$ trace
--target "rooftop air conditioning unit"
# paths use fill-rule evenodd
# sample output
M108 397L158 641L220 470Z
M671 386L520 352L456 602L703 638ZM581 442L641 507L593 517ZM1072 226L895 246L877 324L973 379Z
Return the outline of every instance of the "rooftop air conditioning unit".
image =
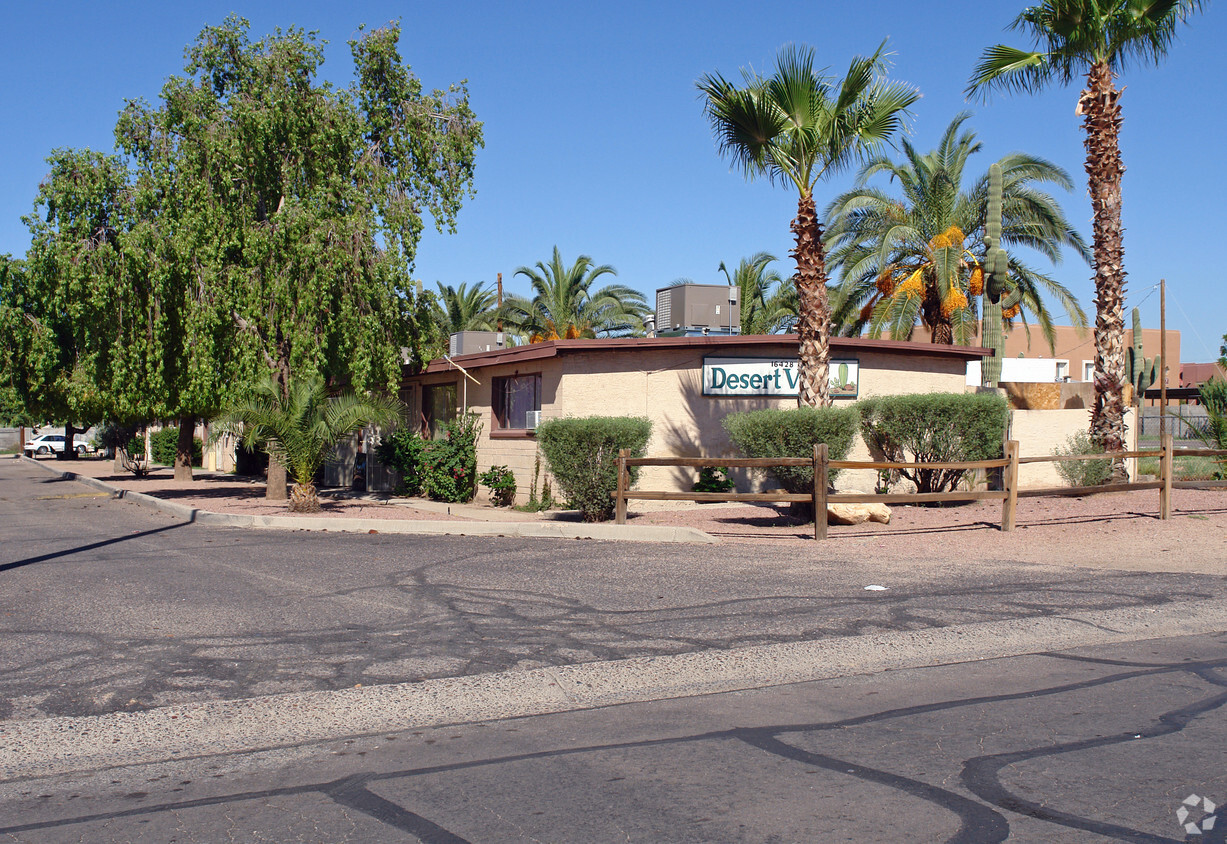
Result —
M535 430L541 423L541 410L534 410L532 411L527 411L525 415L525 428L528 430Z

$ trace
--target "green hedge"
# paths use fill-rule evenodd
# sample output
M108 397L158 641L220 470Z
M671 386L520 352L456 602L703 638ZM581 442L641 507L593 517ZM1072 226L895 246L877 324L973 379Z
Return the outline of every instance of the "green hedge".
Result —
M401 483L397 490L398 495L415 496L421 494L421 457L428 442L415 432L408 429L400 429L387 434L376 448L376 455L381 463L397 471L401 477Z
M815 443L827 443L830 460L845 460L855 438L859 419L854 407L831 407L821 408L801 407L787 410L769 409L731 414L724 419L723 425L734 445L747 456L757 458L796 457L811 458ZM768 470L778 478L784 489L791 493L812 493L814 479L812 467L778 467ZM829 477L833 481L838 471L832 470Z
M652 427L650 420L640 417L587 417L557 419L544 422L536 429L538 443L549 465L549 470L572 508L580 509L585 521L602 521L611 518L614 508L612 494L617 488L617 457L620 449L629 449L632 456L639 457L644 455ZM630 469L631 484L638 479L637 466Z
M433 500L455 503L465 503L473 500L476 494L478 478L476 455L476 443L482 427L477 413L471 413L459 419L449 422L444 426L445 436L441 439L427 441L422 450L420 461L420 473L422 493Z
M153 462L164 465L173 466L175 461L179 431L177 426L165 427L151 435L151 450ZM193 449L192 466L199 467L203 466L203 444L200 438L193 436Z
M860 412L862 436L872 452L879 452L889 462L959 462L997 459L1003 456L1003 446L1009 411L1005 398L997 393L934 393L876 397L863 400L856 405ZM900 470L899 474L916 484L917 492L938 492L952 490L965 473L961 470L921 469L917 470Z

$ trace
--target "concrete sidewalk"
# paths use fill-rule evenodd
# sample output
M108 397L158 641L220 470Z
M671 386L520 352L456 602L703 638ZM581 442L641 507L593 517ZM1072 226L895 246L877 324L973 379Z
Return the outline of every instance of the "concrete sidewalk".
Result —
M720 541L699 529L681 526L621 525L532 518L519 513L463 504L449 504L415 499L411 505L382 496L362 496L364 500L392 506L407 506L463 519L449 521L424 519L317 517L302 515L258 515L217 512L178 503L156 495L135 491L81 472L67 471L31 458L19 456L19 460L48 472L64 480L74 481L111 494L114 498L127 500L191 522L221 526L269 529L434 535L590 539L648 542L669 542L714 544ZM201 481L214 480L217 474L194 470Z

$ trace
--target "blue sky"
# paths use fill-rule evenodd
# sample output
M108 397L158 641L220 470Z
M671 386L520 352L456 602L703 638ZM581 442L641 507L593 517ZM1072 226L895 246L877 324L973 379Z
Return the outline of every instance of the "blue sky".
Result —
M786 276L795 191L746 181L719 158L694 85L698 77L714 70L734 78L743 65L768 70L780 46L791 41L814 46L820 62L841 75L851 57L889 37L894 77L920 87L911 139L921 150L931 149L952 117L965 108L984 147L973 173L1014 149L1046 157L1068 170L1078 187L1061 198L1071 220L1091 240L1076 89L1055 88L1040 96L996 96L987 104L965 102L962 89L982 48L999 41L1023 45L1003 29L1022 5L964 0L926 5L889 0L729 3L415 2L186 3L11 3L0 29L0 96L6 125L0 135L0 253L23 254L30 238L19 217L29 212L50 150L64 146L112 150L114 117L127 97L155 100L165 78L182 70L184 48L203 28L234 12L251 20L253 37L290 24L317 31L328 43L323 76L346 85L352 70L346 43L360 25L402 20L402 56L429 89L467 79L473 109L485 125L486 148L478 156L475 198L465 203L455 236L426 233L413 274L427 283L493 282L500 271L509 292L527 290L515 269L547 259L556 244L569 262L582 252L617 268L618 280L648 294L680 277L721 284L716 267L766 249L782 259L776 267ZM1227 326L1227 296L1211 245L1221 227L1227 178L1221 165L1227 12L1213 4L1181 31L1167 61L1158 68L1131 68L1124 75L1124 211L1128 306L1141 303L1145 326L1158 327L1158 278L1168 279L1168 326L1181 331L1183 361L1213 360ZM1072 255L1053 272L1093 315L1092 271ZM818 186L819 206L853 183L848 171Z

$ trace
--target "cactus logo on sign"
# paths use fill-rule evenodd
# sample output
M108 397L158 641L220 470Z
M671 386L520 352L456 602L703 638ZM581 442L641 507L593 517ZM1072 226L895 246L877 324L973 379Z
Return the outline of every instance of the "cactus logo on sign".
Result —
M728 358L706 357L703 361L703 396L765 396L794 397L798 395L799 366L796 358ZM833 398L856 398L858 394L859 364L855 359L830 360L830 393Z

